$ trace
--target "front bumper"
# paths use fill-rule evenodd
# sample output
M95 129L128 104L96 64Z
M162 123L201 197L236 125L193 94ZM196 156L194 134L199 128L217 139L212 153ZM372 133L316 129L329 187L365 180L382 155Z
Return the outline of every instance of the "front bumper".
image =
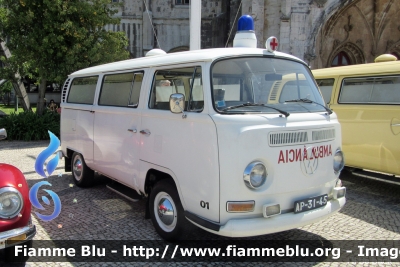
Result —
M3 232L0 232L0 249L2 249L16 245L24 242L28 240L32 240L36 233L36 227L30 221L27 226L18 228Z
M346 203L346 198L343 197L338 199L332 199L323 207L305 212L296 214L292 212L275 216L270 218L266 218L238 219L229 220L225 225L220 226L219 231L214 231L208 228L202 226L192 221L196 225L205 230L221 236L234 237L244 237L264 235L293 229L322 220L339 211Z

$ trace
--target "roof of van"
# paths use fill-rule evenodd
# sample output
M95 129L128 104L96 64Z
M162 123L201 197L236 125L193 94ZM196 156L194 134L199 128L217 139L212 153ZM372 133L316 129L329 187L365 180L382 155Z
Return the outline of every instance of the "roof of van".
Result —
M212 61L219 58L234 56L260 56L265 55L270 56L274 56L292 59L304 63L301 59L288 54L282 53L277 51L273 53L269 52L265 49L253 48L224 48L204 49L189 51L173 53L162 55L151 56L132 59L105 64L84 69L75 72L69 75L70 77L77 76L97 74L99 73L133 69L137 69L157 66L179 64L183 63L198 62Z
M336 67L325 68L319 69L312 69L313 75L317 77L341 76L345 75L347 76L360 75L364 75L382 73L382 74L399 73L400 71L400 61L389 61L391 62L386 62L372 63L352 65Z

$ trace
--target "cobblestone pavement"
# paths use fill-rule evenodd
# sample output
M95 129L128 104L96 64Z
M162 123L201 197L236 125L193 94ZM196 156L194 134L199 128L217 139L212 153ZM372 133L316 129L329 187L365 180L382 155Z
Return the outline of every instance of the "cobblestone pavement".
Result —
M58 194L62 202L62 212L55 220L48 222L39 221L33 214L33 220L37 227L37 233L34 240L84 240L88 239L97 240L158 240L159 238L152 225L151 220L144 219L145 205L145 200L134 202L128 201L106 188L107 178L96 176L96 185L87 189L69 186L73 183L71 173L64 173L64 163L62 159L55 172L47 179L52 185L51 189ZM286 240L306 240L310 239L333 240L400 240L400 186L386 184L355 177L344 172L341 177L347 189L347 204L338 214L322 221L301 228L279 233L253 238L259 240L281 239ZM32 142L16 142L0 141L0 161L11 164L19 168L25 175L30 186L44 179L34 172L34 163L37 156L48 145L48 141ZM279 266L340 266L344 265L359 266L373 265L378 266L399 266L399 263L338 263L326 262L304 263L242 263L238 262L222 263L188 263L81 263L76 262L48 263L28 262L25 266L164 266ZM202 240L223 240L224 238L214 235L195 227L193 231L193 239Z

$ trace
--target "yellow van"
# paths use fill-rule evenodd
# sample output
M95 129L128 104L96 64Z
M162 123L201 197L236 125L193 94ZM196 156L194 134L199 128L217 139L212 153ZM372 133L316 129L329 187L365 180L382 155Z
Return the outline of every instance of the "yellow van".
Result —
M345 156L345 162L348 167L373 171L399 176L400 172L400 61L381 62L387 59L392 60L387 54L377 58L374 63L319 69L312 71L326 103L337 115L342 127L343 149Z

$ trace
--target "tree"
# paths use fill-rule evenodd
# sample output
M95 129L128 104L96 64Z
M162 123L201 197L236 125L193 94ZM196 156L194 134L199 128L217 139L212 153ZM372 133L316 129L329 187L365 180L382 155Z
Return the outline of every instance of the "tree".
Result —
M56 82L62 84L68 74L83 68L128 58L129 54L127 50L127 39L124 32L105 31L104 26L110 24L119 24L119 19L111 17L117 12L115 4L111 4L109 0L0 0L0 30L3 36L8 38L7 46L11 51L12 57L8 62L8 69L3 72L18 72L23 76L29 76L36 79L40 82L39 91L39 100L36 113L42 114L44 107L44 97L47 81Z
M9 105L10 105L10 97L12 89L12 83L10 81L6 81L2 80L1 82L0 80L0 99L3 98L3 100L4 104ZM7 100L7 102L4 101Z
M12 68L4 68L5 66L9 66L9 62L12 62L13 58L12 60L11 54L6 44L3 40L0 40L0 46L3 53L3 56L1 56L2 63L3 67L1 70L1 76L4 80L8 80L11 81L15 91L17 95L22 101L22 106L25 112L31 109L30 104L30 102L20 75L18 71L13 72Z

